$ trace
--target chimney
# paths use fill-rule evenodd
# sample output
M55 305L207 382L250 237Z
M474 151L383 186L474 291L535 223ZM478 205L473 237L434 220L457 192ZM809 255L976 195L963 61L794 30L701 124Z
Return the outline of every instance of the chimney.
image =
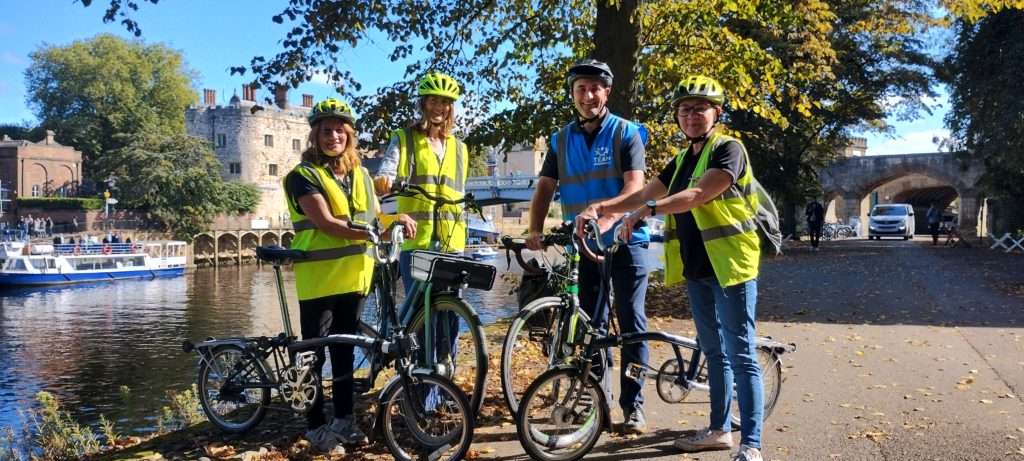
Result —
M282 109L287 109L288 105L287 92L288 94L288 87L285 85L280 85L275 88L274 93L274 101L275 105Z
M47 145L51 145L55 144L55 139L54 141L55 133L53 130L46 130L46 134L45 143Z
M216 105L216 91L212 89L204 89L204 104L211 106Z
M243 90L242 99L248 101L254 101L255 99L249 84L243 84L242 88Z
M302 107L309 108L313 107L313 95L309 94L303 94L302 97Z

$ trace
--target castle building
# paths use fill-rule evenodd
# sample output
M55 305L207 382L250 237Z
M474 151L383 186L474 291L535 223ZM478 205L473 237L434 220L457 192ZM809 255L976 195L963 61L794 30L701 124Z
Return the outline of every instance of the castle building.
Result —
M255 89L244 84L241 98L235 93L226 106L218 105L215 90L205 89L202 103L186 108L186 130L188 134L209 140L222 165L221 174L225 181L239 180L255 184L262 190L262 198L253 215L267 219L274 225L279 225L286 219L288 214L282 182L285 175L299 162L301 153L307 148L309 128L307 117L313 103L313 95L303 94L301 106L289 106L287 87L278 88L274 93L274 100L256 101Z

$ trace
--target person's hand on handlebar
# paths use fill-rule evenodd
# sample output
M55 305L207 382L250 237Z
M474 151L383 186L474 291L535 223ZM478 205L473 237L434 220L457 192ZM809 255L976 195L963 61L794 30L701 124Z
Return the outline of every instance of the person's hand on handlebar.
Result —
M531 231L528 236L526 240L526 247L531 250L536 251L542 251L546 249L546 246L542 243L541 238L541 233Z
M585 238L585 225L591 220L598 220L597 204L592 204L575 217L575 234L581 238Z
M377 193L381 195L387 194L391 192L393 183L393 179L384 176L380 176L374 179L374 185Z
M406 214L398 214L398 225L402 226L404 230L404 237L407 239L411 239L415 238L417 230L417 222Z
M649 208L643 207L644 208L635 210L631 213L627 213L623 216L619 230L619 236L622 242L630 242L633 231L637 224L644 219L649 212Z

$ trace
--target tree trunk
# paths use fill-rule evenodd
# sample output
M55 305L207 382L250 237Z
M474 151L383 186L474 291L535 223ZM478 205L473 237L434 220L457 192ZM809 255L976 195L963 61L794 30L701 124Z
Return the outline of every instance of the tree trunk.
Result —
M597 11L594 38L595 49L594 58L607 63L614 74L613 89L607 105L612 112L629 120L634 114L635 100L638 90L636 78L636 67L638 60L640 25L632 20L641 0L619 0L617 6L606 0L597 0Z

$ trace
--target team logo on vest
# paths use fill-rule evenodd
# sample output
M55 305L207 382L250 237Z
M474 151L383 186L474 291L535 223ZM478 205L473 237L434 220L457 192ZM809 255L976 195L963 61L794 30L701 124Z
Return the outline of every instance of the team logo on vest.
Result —
M612 159L612 151L607 147L604 146L596 148L594 156L594 166L605 166L609 165Z

